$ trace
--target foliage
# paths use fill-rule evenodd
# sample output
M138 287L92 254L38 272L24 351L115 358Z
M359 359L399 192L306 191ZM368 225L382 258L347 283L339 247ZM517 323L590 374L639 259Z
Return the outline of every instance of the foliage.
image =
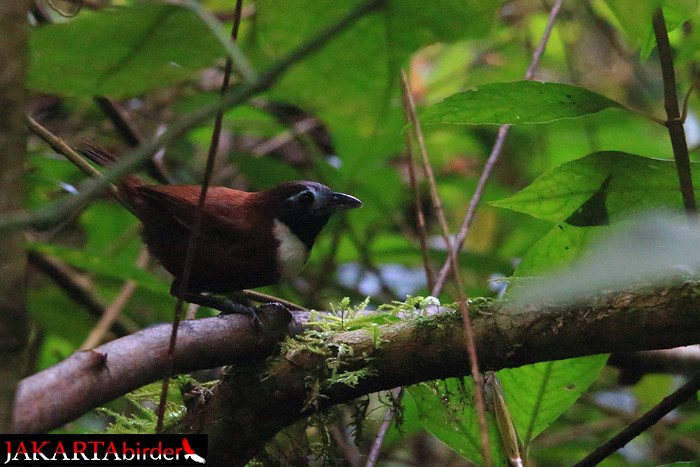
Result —
M398 321L425 315L429 306L439 306L439 301L433 297L408 297L404 302L396 301L382 305L374 311L368 311L369 298L356 305L350 306L350 299L345 297L337 307L330 303L331 312L320 312L312 311L308 323L310 329L302 334L288 339L283 343L280 354L283 358L294 359L294 354L300 352L312 352L326 357L326 371L318 375L309 374L307 379L309 388L308 397L304 409L318 406L318 400L323 390L333 385L355 386L362 378L372 374L371 364L357 370L347 370L347 366L356 361L370 363L370 358L366 355L355 355L350 345L333 339L338 333L348 331L363 331L370 335L375 349L382 345L382 331L380 326Z
M214 183L258 191L289 179L315 179L361 198L366 207L332 222L318 240L302 278L263 291L324 311L337 297L349 296L333 314L315 314L317 329L285 344L283 352L310 350L328 355L328 374L310 376L308 404L313 406L325 384L357 384L363 372L343 372L344 358L364 358L331 343L336 332L362 329L382 345L381 326L431 304L420 298L430 294L424 272L412 192L416 191L425 209L429 245L427 257L436 270L447 257L422 171L415 187L407 179L405 114L400 103L399 70L406 69L422 121L426 146L451 233L456 233L499 130L496 124L512 124L497 166L487 185L458 266L470 298L496 297L493 278L534 279L591 254L591 245L614 224L651 209L683 209L670 139L662 117L663 89L650 19L662 4L675 53L676 77L682 100L696 79L699 37L697 1L671 0L566 2L533 81L523 81L535 45L544 33L549 12L538 2L388 0L336 35L327 35L320 50L302 56L267 89L226 112ZM242 22L237 47L222 42L222 31L229 31L233 4L222 0L174 3L116 0L100 11L85 7L75 19L49 15L53 24L37 24L32 32L28 83L33 93L32 115L73 146L87 139L120 153L129 148L91 99L99 95L115 100L144 141L218 101L222 59L229 53L236 55L239 72L247 66L263 75L363 2L257 1ZM37 272L31 279L30 309L46 337L36 360L42 368L80 346L97 320L73 302L78 289L102 304L112 303L127 279L137 286L119 321L128 330L171 319L174 302L167 295L170 279L158 266L138 267L139 243L137 221L117 203L97 200L59 225L32 231L31 252L57 260L71 271L71 295ZM618 403L624 394L646 405L645 396L615 384L613 370L604 368L606 355L504 370L499 375L516 429L538 465L570 465L618 430L638 408L626 409ZM401 431L392 427L385 442L385 456L411 457L410 442L425 436L426 429L454 450L447 452L432 438L424 444L446 464L454 451L476 461L479 456L469 381L452 380L411 387ZM611 462L649 465L696 458L699 417L696 404L650 432L644 442L616 455ZM83 188L84 175L38 140L31 139L27 177L29 210L67 199ZM208 121L190 128L163 150L167 175L179 183L200 183L213 123ZM688 101L686 128L691 160L698 161L697 96L693 94ZM434 299L448 304L457 297L448 286ZM387 303L371 314L362 314L369 295L373 303ZM234 74L233 89L244 89L246 72ZM664 250L648 247L650 264L665 255ZM503 459L492 424L494 459ZM597 270L609 268L614 260L604 256ZM613 408L600 401L608 394L616 396ZM671 387L672 376L664 375L663 387ZM700 181L693 161L692 181ZM366 454L371 440L359 446Z
M122 408L118 411L106 407L98 409L99 413L111 420L110 424L105 431L113 433L149 433L155 431L157 418L153 409L160 394L160 384L153 383L128 394L124 398L130 407L127 411ZM206 385L200 385L187 376L179 375L173 382L168 395L167 414L165 425L166 429L173 429L184 414L182 392L185 387L191 391L194 385L201 391Z

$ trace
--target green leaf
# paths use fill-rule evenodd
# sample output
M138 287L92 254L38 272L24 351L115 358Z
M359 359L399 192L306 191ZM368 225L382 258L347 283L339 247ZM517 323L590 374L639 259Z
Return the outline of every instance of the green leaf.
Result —
M535 217L560 223L567 222L572 225L601 225L605 214L611 222L632 213L658 208L680 209L683 205L674 161L655 159L619 152L610 151L593 153L574 161L566 163L541 175L528 186L511 197L491 204L531 215ZM696 194L700 185L700 175L697 170L693 170L693 180Z
M542 362L518 368L501 370L497 373L502 386L510 414L526 448L531 441L574 403L596 379L601 369L606 365L608 355L595 355L580 358L550 362Z
M450 378L439 382L418 384L410 387L407 391L417 407L420 423L424 428L461 455L478 465L482 464L482 457L478 423L474 409L472 392L473 382L470 378L461 379ZM507 457L501 445L493 415L488 413L488 420L489 438L493 465L507 465Z
M563 119L578 118L610 108L622 108L621 104L582 87L562 83L526 81L483 84L475 89L455 94L428 108L420 118L425 123L475 124L502 124L545 123Z
M138 232L139 223L132 213L119 204L109 200L98 200L92 202L83 212L80 218L80 224L86 233L85 243L81 245L82 250L87 254L104 257L121 256L136 258L143 244ZM114 254L105 254L106 251Z
M605 366L607 358L604 354L588 357L552 362L543 362L519 368L502 370L497 374L503 388L508 409L520 436L526 445L547 427L578 399L596 378L601 369ZM430 432L457 452L479 465L481 460L478 424L473 404L471 379L451 378L441 382L411 386L407 391L417 406L421 424ZM492 414L488 413L489 437L495 466L506 459Z
M224 49L204 23L189 9L165 3L144 3L128 7L91 14L82 14L71 22L44 26L33 31L30 42L31 64L28 83L33 90L69 96L107 95L122 98L138 95L150 90L191 78L196 71L213 64L214 60L225 55Z
M416 0L393 0L385 3L383 8L365 16L342 34L327 42L322 49L293 67L271 90L272 97L310 109L318 109L317 116L330 127L338 153L348 162L347 170L353 170L357 179L369 175L381 166L382 158L393 156L404 144L401 128L405 125L401 106L397 105L399 68L421 47L442 41L452 41L483 35L489 32L501 3L494 0L443 0L427 3ZM360 2L320 2L312 0L298 0L294 2L281 2L274 0L256 1L256 16L254 44L257 48L257 62L260 68L283 56L295 47L317 34Z
M588 299L601 291L619 291L635 287L678 283L690 277L695 278L700 270L700 225L687 219L682 213L671 215L657 212L622 222L610 227L586 248L585 254L570 268L551 272L548 276L532 281L515 282L516 290L509 290L510 299L522 306L538 303L572 303ZM556 250L552 250L551 254L556 255ZM592 228L585 229L590 233Z
M681 26L685 22L693 16L698 10L699 3L698 0L663 0L663 11L668 31L670 32Z
M632 49L641 49L641 55L643 59L647 58L653 46L654 37L652 27L652 17L663 0L648 0L644 1L634 0L606 0L606 3L617 21L628 43Z
M422 46L437 42L454 42L470 37L479 37L489 32L499 4L495 1L463 0L433 0L428 6L423 0L392 0L387 3L385 22L390 68L396 70L404 63L408 56Z
M698 0L663 0L663 11L667 32L672 32L692 17L697 10L698 6ZM647 36L647 40L642 46L640 53L642 60L646 60L656 46L656 38L650 25L650 31Z
M629 45L634 49L640 48L640 56L642 60L646 60L656 45L652 24L653 17L659 6L663 7L664 18L668 32L673 31L687 20L698 10L698 0L647 0L643 1L633 0L605 0L607 4L620 26Z
M565 224L561 224L554 227L541 239L531 247L523 257L514 274L515 277L525 278L543 274L550 271L556 267L561 267L571 263L580 257L590 243L591 239L596 238L604 228L600 227L577 227Z

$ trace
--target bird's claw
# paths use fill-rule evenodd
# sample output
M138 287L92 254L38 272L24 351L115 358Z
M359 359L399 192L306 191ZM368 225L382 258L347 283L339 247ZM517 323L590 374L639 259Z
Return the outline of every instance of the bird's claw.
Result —
M250 317L255 327L259 328L263 325L260 316L268 309L275 308L281 311L288 311L287 307L281 303L277 302L270 302L264 303L257 307L247 306L230 299L214 296L195 294L190 294L185 297L188 302L205 306L220 311L219 316L234 314L240 314Z
M189 302L204 306L220 311L219 316L222 316L232 314L241 314L250 317L254 324L259 327L261 324L260 318L258 317L257 308L244 305L230 299L220 297L196 294L189 294L184 298Z

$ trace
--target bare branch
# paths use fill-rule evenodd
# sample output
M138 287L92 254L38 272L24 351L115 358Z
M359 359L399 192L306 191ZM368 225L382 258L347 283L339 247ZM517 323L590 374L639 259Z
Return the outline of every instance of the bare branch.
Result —
M78 417L87 411L144 385L160 379L166 364L171 324L162 324L110 342L92 350L80 351L51 368L22 380L16 398L13 424L15 431L23 433L48 431ZM287 333L290 315L273 307L260 314L263 324L262 330L256 328L247 317L237 315L185 321L181 322L174 360L174 371L180 373L215 367L234 362L259 362L272 352Z
M607 442L602 445L575 465L575 467L587 467L597 465L623 447L630 441L648 429L659 421L666 415L679 406L683 402L696 395L700 387L700 374L697 374L682 386L628 426Z

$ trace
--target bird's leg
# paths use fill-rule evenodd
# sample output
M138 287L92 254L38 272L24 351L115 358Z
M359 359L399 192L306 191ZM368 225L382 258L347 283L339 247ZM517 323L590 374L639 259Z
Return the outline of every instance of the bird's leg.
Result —
M261 303L261 308L268 304L274 306L280 306L289 311L309 311L309 310L295 303L282 299L278 297L252 290L243 290L241 292L244 297L251 300Z
M191 293L185 293L184 300L190 303L208 307L220 311L222 315L231 314L242 314L248 316L259 324L260 321L255 308L241 304L230 299L214 296Z

